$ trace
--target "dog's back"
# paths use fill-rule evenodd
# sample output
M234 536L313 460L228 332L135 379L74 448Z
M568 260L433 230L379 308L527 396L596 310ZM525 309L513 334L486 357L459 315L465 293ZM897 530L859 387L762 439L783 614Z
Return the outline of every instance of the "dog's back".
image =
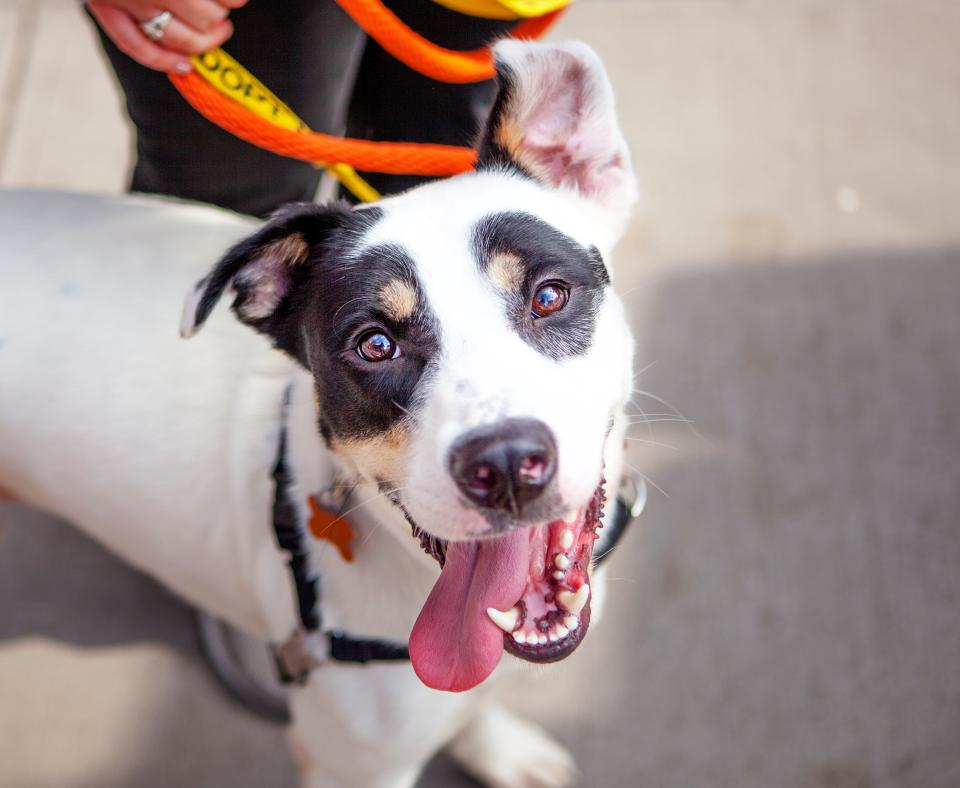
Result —
M213 331L191 344L179 339L177 320L184 294L222 249L250 230L250 223L219 211L147 200L118 200L33 192L0 192L0 485L18 498L61 515L102 539L129 561L154 572L175 589L250 628L261 629L249 589L239 587L256 573L237 570L254 560L236 535L245 518L264 522L269 504L269 466L275 450L278 409L290 367L284 358L225 314L213 320ZM264 512L232 511L232 503L254 501Z

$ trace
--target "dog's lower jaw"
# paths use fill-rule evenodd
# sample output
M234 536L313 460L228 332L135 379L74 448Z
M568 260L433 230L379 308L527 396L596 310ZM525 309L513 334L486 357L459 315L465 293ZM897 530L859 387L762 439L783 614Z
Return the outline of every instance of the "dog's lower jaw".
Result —
M498 665L504 649L529 662L552 662L565 658L580 644L590 624L589 572L593 547L601 521L604 496L604 483L602 477L589 502L580 510L552 522L519 527L501 537L472 542L447 542L441 575L427 599L410 636L410 654L415 672L428 687L461 693L482 683ZM433 553L435 544L425 534L419 534L426 550Z

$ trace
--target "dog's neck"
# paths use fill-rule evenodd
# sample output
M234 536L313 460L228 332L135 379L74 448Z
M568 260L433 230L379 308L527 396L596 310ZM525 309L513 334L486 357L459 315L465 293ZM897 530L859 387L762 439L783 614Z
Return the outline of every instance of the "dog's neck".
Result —
M328 448L319 433L313 379L309 373L298 366L292 370L285 424L286 438L286 464L292 480L289 492L305 533L313 564L321 575L321 606L325 627L333 626L380 637L390 637L405 641L419 608L436 578L439 569L434 559L423 552L402 511L370 480L364 478ZM345 483L353 489L343 514L353 527L354 563L346 563L329 543L313 539L306 526L309 519L308 497L328 489L336 483ZM369 604L371 577L403 602L404 614L389 621L382 617L376 605Z

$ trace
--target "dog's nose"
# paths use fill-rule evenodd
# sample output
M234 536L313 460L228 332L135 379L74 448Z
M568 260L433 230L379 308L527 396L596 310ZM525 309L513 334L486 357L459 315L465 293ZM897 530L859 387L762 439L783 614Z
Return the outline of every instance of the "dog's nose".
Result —
M510 419L491 426L479 428L468 433L455 443L450 452L450 471L458 487L467 498L482 507L519 516L524 506L539 497L550 484L556 472L556 445L552 433L544 423L530 419Z

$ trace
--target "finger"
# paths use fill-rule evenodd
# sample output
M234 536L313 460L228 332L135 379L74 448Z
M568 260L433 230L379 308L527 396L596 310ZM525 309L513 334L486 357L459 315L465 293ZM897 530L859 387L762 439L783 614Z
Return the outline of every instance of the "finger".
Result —
M164 72L175 71L186 74L192 68L190 62L181 53L168 50L149 40L142 31L136 21L122 10L102 3L90 3L88 7L103 29L120 50L145 67Z
M199 54L219 46L229 39L233 32L232 23L228 20L224 20L208 32L200 32L174 17L166 27L160 43L165 48L186 54Z
M214 0L164 0L165 6L175 17L201 33L209 33L227 17L230 10Z

